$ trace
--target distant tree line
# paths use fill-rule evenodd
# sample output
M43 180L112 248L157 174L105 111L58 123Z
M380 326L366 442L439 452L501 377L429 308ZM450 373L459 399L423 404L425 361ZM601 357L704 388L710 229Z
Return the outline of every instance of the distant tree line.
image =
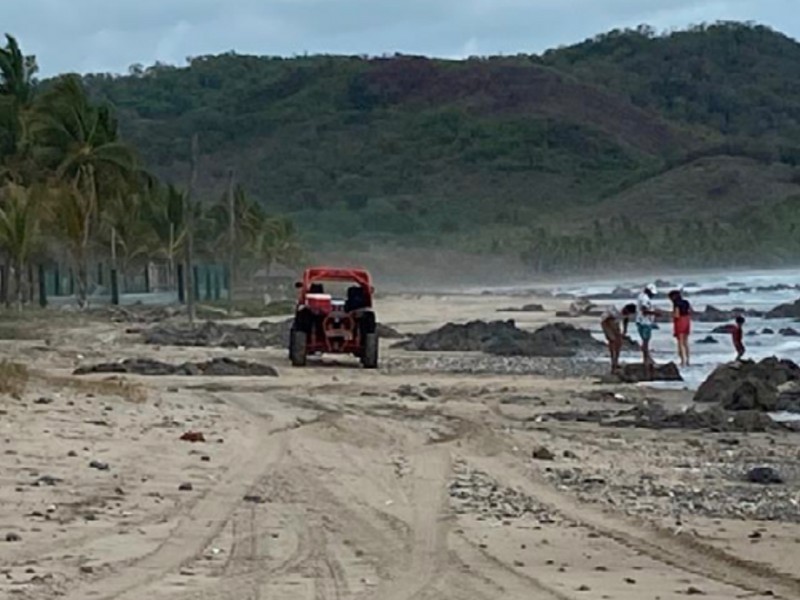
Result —
M24 55L14 37L7 36L5 47L0 48L0 251L4 257L2 282L6 301L13 297L19 306L31 297L32 265L67 262L74 275L78 304L86 306L94 277L91 265L100 260L109 261L124 275L143 268L148 262L159 261L168 266L172 283L176 283L176 264L183 262L183 250L187 239L189 216L193 216L197 259L212 262L228 261L229 248L235 248L235 268L250 271L278 264L295 264L302 254L297 234L288 218L267 213L239 186L232 186L215 201L205 202L187 196L187 191L171 183L164 183L143 166L132 146L123 140L114 111L105 103L92 101L80 77L62 76L42 84L35 79L37 65L34 58Z

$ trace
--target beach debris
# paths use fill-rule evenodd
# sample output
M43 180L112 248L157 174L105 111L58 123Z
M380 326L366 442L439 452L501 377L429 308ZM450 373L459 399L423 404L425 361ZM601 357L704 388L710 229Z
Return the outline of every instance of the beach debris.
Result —
M118 362L110 362L80 367L74 371L74 375L81 375L101 373L119 373L152 376L177 375L182 376L257 376L278 377L277 370L271 366L225 357L217 357L208 361L200 362L188 362L177 365L170 364L155 360L138 358L125 360Z
M103 462L95 460L93 460L89 463L89 467L98 470L103 471L107 471L111 469L108 463Z
M55 401L51 398L43 397L41 397L35 400L34 399L34 404L37 405L48 405L53 403Z
M255 494L248 494L243 497L243 501L245 502L257 504L263 504L267 502L262 496Z
M187 431L181 435L180 440L189 442L193 443L204 442L206 441L204 434L202 432L194 431Z
M193 486L192 484L188 482L184 482L179 485L178 488L179 491L191 491L193 490Z
M748 471L746 476L746 480L752 483L767 485L784 484L784 480L778 472L778 471L771 467L762 467L754 467Z

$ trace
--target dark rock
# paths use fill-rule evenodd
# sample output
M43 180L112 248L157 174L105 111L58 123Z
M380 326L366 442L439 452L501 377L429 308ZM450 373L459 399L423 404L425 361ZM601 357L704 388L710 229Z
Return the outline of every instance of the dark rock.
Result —
M201 461L204 462L209 462L211 461L211 457L207 455L203 455L202 457L201 455Z
M697 341L696 343L709 345L718 344L719 342L717 339L710 335L702 339Z
M17 542L21 541L21 537L17 534L12 532L6 534L5 539L6 542Z
M92 566L88 565L82 565L80 568L80 572L84 574L92 574L94 573L94 569Z
M76 451L72 450L70 450L67 454L68 457L77 457L78 455Z
M631 289L618 286L610 292L593 294L586 296L587 299L594 301L619 300L628 300L636 298L637 292Z
M751 361L740 361L720 366L707 378L695 393L694 400L700 403L715 403L728 410L757 410L767 412L790 409L788 398L779 402L779 387L790 382L800 381L800 367L791 361L772 358L765 359L758 363Z
M39 405L48 405L53 403L53 399L44 397L40 397L34 401L34 404Z
M725 296L731 294L732 290L726 287L727 288L708 288L697 291L694 295L699 296Z
M175 375L186 376L258 376L278 377L277 370L270 366L226 357L217 357L208 361L195 363L188 362L180 365L174 365L150 359L127 359L120 362L106 363L80 367L74 371L74 375L82 375L98 373L120 373L153 376Z
M47 475L39 477L33 485L38 487L41 486L54 486L61 482L63 479Z
M708 304L703 312L693 312L692 317L694 321L709 323L717 323L734 321L737 316L742 316L756 318L762 317L764 314L763 312L750 309L736 308L729 310L725 310L717 308Z
M764 328L761 333L764 335L774 335L775 333L775 331L773 329L769 328Z
M717 432L763 432L780 428L767 414L757 411L729 412L718 406L702 411L693 408L679 412L669 412L660 403L648 403L628 410L616 413L615 418L603 420L601 425L616 427L635 427L659 430L668 429L707 430Z
M498 312L543 312L546 310L542 304L526 304L521 307L517 308L508 308L498 309Z
M800 298L793 303L782 304L774 308L765 314L765 318L770 319L800 319Z
M379 338L386 339L401 339L407 337L395 329L389 326L382 323L377 323L377 327L376 331Z
M288 345L289 333L292 323L292 319L275 323L267 321L262 322L258 328L253 328L231 324L222 324L211 321L206 322L199 326L184 326L166 325L158 326L144 332L143 336L146 344L165 346L234 347L256 348Z
M671 362L661 365L655 365L651 375L642 363L625 364L617 373L605 375L601 378L601 382L610 384L621 383L634 383L650 381L675 381L679 382L684 381L676 364Z
M781 335L787 337L800 337L800 332L792 328L784 328L779 331L780 336Z
M96 460L92 460L89 465L89 467L97 470L106 471L110 470L110 466L106 463L101 462Z
M537 460L551 461L555 459L554 455L547 447L541 446L534 449L532 453L532 457Z
M202 432L192 431L187 431L181 435L180 440L195 443L202 442L206 441L204 434Z
M686 595L706 595L706 593L698 588L697 588L693 586L689 586L686 591Z
M245 502L257 504L264 504L266 501L262 496L253 494L243 496L243 501Z
M597 352L603 350L604 344L594 339L588 330L579 329L564 323L558 323L547 325L533 332L524 331L516 327L514 320L493 322L475 321L463 325L450 323L441 328L426 334L414 336L409 340L394 346L415 351L455 351L459 352L478 351L503 356L571 357L581 352Z
M780 484L784 483L784 480L776 470L770 467L756 467L747 472L746 479L749 482L763 485Z
M181 491L191 491L193 490L193 486L192 484L188 482L184 482L179 485L178 490Z

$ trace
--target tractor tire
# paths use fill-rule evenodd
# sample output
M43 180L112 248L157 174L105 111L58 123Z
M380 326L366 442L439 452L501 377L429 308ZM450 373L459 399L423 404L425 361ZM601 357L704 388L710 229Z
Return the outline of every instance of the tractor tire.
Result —
M365 369L378 369L379 353L379 339L377 333L369 333L364 336L363 352L361 358L361 363Z
M293 367L303 367L306 365L307 357L307 342L308 338L306 332L293 329L290 333L290 342L289 346L290 360Z

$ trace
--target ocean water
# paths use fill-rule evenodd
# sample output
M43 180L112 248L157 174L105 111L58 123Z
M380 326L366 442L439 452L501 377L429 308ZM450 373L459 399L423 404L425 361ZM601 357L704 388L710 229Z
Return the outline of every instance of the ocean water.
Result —
M766 311L780 304L792 302L800 298L800 290L756 291L752 288L780 285L800 285L800 269L765 271L736 271L674 274L668 277L659 277L674 284L678 288L683 288L695 311L703 311L708 304L726 310L738 307ZM718 365L734 360L736 354L729 334L711 334L711 331L723 323L704 323L694 322L692 327L691 346L691 366L681 369L685 381L679 388L696 389ZM757 360L772 356L800 361L800 337L785 337L776 332L789 326L800 332L800 324L791 320L768 320L748 317L745 327L746 358ZM585 295L611 292L616 286L640 289L647 281L640 278L621 278L607 281L572 282L567 285L550 287L551 292ZM654 332L652 347L655 360L659 362L678 361L677 349L670 324L663 324ZM701 290L724 288L732 290L728 295L702 295ZM654 305L667 311L672 307L670 301L657 299ZM696 343L710 334L719 342L707 345ZM622 360L635 361L640 356L626 353ZM598 323L594 332L599 339L603 339ZM618 300L607 302L621 307L626 302ZM765 327L774 330L776 334L762 334ZM629 333L637 339L635 325ZM758 335L749 335L752 331Z

